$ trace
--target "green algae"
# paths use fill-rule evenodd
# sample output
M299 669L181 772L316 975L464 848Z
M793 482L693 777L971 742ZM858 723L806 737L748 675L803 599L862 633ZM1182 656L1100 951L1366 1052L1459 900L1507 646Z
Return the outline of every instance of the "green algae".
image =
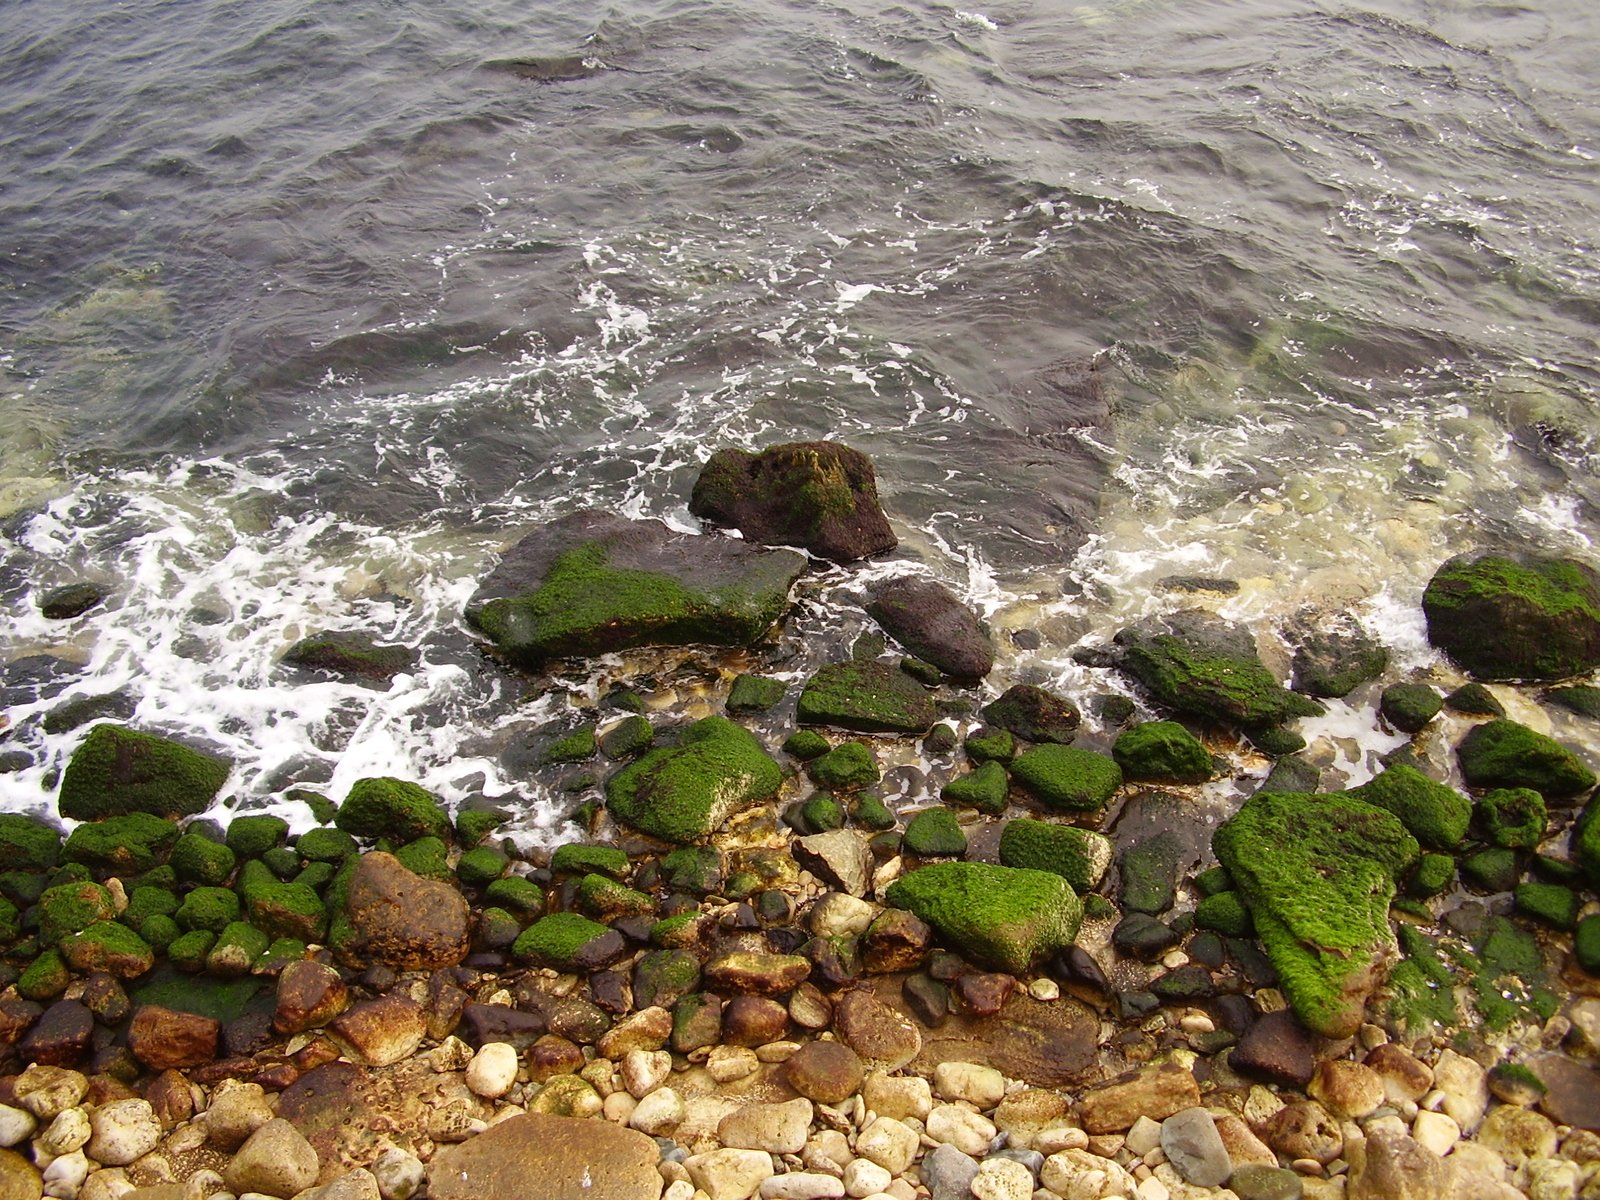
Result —
M174 844L168 859L180 881L193 884L220 885L230 879L236 864L236 855L229 847L194 832L186 832Z
M941 938L970 961L1021 974L1072 943L1084 914L1081 900L1062 876L1048 872L975 863L931 863L900 878L889 887L885 898L890 905L909 910L936 930Z
M738 810L772 798L782 785L782 770L749 731L727 719L713 716L701 719L683 732L676 746L656 748L614 774L605 785L607 805L614 818L635 829L673 844L685 844L709 836Z
M783 680L752 674L742 674L736 678L730 688L725 705L726 711L731 714L748 714L764 712L774 707L782 700L788 686Z
M922 735L936 722L937 710L925 687L901 672L883 663L853 661L824 665L806 683L797 702L797 720L803 724L835 726L859 732Z
M119 873L147 871L156 865L179 836L175 822L142 812L132 812L78 825L67 838L62 851L63 858L69 862L98 867Z
M1402 764L1387 768L1366 784L1349 790L1346 794L1394 813L1423 846L1439 850L1451 850L1459 847L1467 832L1473 811L1471 801L1452 789L1428 778L1415 768Z
M1028 794L1049 808L1072 811L1092 811L1103 807L1113 796L1123 779L1121 767L1111 758L1091 751L1057 744L1044 744L1032 748L1016 758L1010 768L1013 779Z
M1533 850L1543 839L1548 817L1546 806L1540 794L1531 788L1494 789L1478 799L1475 815L1486 839L1493 845L1518 850Z
M1428 583L1421 600L1430 640L1479 680L1564 679L1600 664L1600 579L1587 566L1570 559L1528 558L1520 562L1501 556L1487 555L1473 560L1462 555L1445 562Z
M1009 795L1010 779L1002 763L993 759L982 762L975 770L949 780L940 791L943 803L973 808L985 814L997 815L1005 811Z
M1061 876L1080 894L1090 891L1099 884L1109 866L1113 853L1112 841L1103 834L1069 825L1059 824L1022 817L1006 822L998 846L999 861L1004 866L1046 871Z
M1467 783L1473 787L1529 787L1541 793L1547 799L1571 796L1596 787L1595 773L1571 751L1552 739L1516 722L1501 719L1487 722L1473 728L1457 747L1458 760Z
M135 813L172 817L193 815L208 808L231 772L230 763L170 740L112 724L96 725L73 755L62 777L57 804L62 816L76 821Z
M921 810L908 821L904 833L903 844L906 850L919 857L958 857L966 852L967 840L953 812L948 808L936 807Z
M860 741L846 741L834 747L821 756L810 761L806 771L818 786L836 792L852 792L871 785L880 779L880 770L870 748Z
M356 781L335 817L336 828L357 837L386 838L403 843L431 835L445 841L452 835L449 817L435 796L417 784L390 777L372 777Z
M581 843L566 843L555 850L550 861L550 871L560 874L568 873L581 875L597 873L619 880L627 876L629 869L629 861L626 853L615 847Z
M14 813L0 813L0 862L4 862L9 870L44 871L54 869L59 862L63 836L60 831L40 818Z
M233 818L229 825L224 843L241 859L256 858L280 844L287 835L289 826L283 818L266 814L252 814Z
M1213 766L1210 755L1198 738L1182 725L1171 721L1156 721L1138 724L1122 732L1113 744L1112 753L1126 779L1187 784L1200 783L1212 778Z
M512 947L513 956L520 961L566 970L577 969L579 953L593 940L609 932L607 927L576 913L561 912L542 917L519 935Z

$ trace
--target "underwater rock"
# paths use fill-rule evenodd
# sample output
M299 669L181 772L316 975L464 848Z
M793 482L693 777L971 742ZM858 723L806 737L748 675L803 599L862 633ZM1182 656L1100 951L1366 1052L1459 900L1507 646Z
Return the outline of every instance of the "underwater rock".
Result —
M1082 919L1082 902L1063 877L1048 872L975 863L950 862L927 865L897 880L887 889L887 903L907 909L934 928L942 939L966 959L1014 973L1026 972L1073 942Z
M1474 677L1482 680L1563 679L1600 665L1600 574L1573 559L1487 555L1476 558L1457 556L1444 563L1429 582L1421 599L1431 644L1444 651Z
M139 812L164 817L190 816L207 809L228 777L231 765L223 759L201 753L175 741L112 724L95 725L75 752L62 778L57 806L62 816L75 820L90 820Z
M719 449L708 461L694 485L689 505L691 514L715 524L739 529L748 541L765 545L800 546L818 558L845 564L893 549L898 544L878 501L874 468L866 455L838 443L822 441L782 444L755 454L736 448Z
M782 784L782 770L749 731L725 718L712 716L695 723L683 732L676 745L653 749L612 776L605 785L608 809L619 822L664 841L682 845L707 836L718 828L736 811L774 796Z
M789 608L789 588L805 569L805 558L790 551L759 549L736 539L679 534L658 520L634 521L588 509L551 522L516 542L467 603L466 620L489 637L514 663L535 669L550 657L599 655L638 646L747 645L762 636Z
M1395 951L1387 911L1399 877L1420 857L1420 846L1398 819L1382 808L1345 796L1258 792L1213 835L1213 847L1248 905L1267 955L1280 975L1282 989L1299 1018L1314 1032L1334 1038L1351 1036L1362 1021L1366 1000L1381 980L1384 963Z
M66 620L74 618L102 603L111 593L110 587L91 581L79 581L59 586L50 590L39 601L40 612L45 618L53 620Z
M397 674L411 670L416 664L416 652L405 645L380 643L369 634L355 629L313 634L294 643L283 655L282 662L298 668L329 671L338 676L349 678L387 681Z
M1362 684L1381 676L1388 663L1388 650L1364 630L1350 613L1308 615L1290 631L1290 637L1297 645L1292 666L1293 687L1297 691L1321 698L1343 698Z
M885 583L876 588L865 610L911 654L939 668L945 674L959 681L976 682L988 674L994 665L994 649L987 634L976 617L949 588L933 580L908 575Z

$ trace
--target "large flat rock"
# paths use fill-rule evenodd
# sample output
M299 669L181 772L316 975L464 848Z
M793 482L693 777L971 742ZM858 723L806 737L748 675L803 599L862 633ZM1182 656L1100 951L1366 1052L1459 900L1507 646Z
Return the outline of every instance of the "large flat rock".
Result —
M438 1150L429 1167L430 1200L483 1200L487 1197L539 1196L541 1200L658 1200L663 1186L657 1167L661 1151L650 1137L603 1120L570 1118L531 1113L510 1118L465 1142Z

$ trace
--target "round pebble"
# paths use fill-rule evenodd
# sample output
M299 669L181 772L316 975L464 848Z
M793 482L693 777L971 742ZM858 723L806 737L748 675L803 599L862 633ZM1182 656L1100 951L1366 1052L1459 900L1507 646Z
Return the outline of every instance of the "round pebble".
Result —
M519 1065L519 1057L515 1048L508 1043L492 1042L482 1045L465 1068L465 1083L474 1094L485 1099L497 1099L505 1095L516 1081Z

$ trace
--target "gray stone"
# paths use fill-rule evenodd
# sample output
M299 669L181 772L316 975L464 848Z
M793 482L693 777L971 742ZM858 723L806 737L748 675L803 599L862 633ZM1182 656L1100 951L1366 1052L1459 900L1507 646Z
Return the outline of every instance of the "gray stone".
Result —
M798 839L793 845L795 856L806 868L851 896L860 897L866 895L871 879L871 857L867 842L851 829L840 829Z
M919 1165L923 1182L929 1188L932 1200L969 1200L970 1186L979 1169L979 1162L952 1145L942 1143L929 1153Z
M1196 1106L1169 1116L1162 1124L1161 1147L1174 1167L1189 1183L1202 1187L1220 1186L1232 1173L1231 1159L1210 1114L1205 1108Z

